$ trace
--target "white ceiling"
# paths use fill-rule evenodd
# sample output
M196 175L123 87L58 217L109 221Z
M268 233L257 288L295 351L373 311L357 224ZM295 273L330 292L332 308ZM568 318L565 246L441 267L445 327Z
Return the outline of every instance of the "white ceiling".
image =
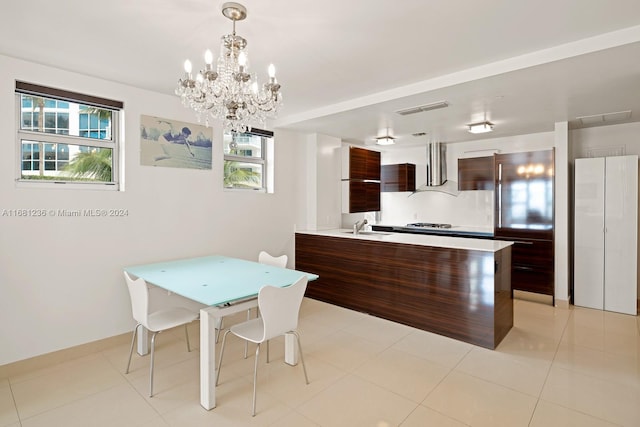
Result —
M494 137L553 130L554 122L569 121L572 127L580 126L575 117L631 110L629 121L640 121L640 0L482 0L243 0L249 16L237 24L237 33L248 40L250 67L264 82L268 63L275 63L284 95L284 106L273 126L291 128L337 136L351 142L370 144L390 126L400 147L431 141L456 142L484 138L466 133L466 124L487 119L495 123ZM220 35L231 33L231 22L221 14L222 1L198 0L112 0L108 3L82 0L23 0L2 3L0 17L0 53L23 59L172 95L185 58L191 58L195 69L203 67L202 53L209 47L218 55ZM446 99L450 107L402 117L393 111ZM427 136L412 137L415 132L427 132Z

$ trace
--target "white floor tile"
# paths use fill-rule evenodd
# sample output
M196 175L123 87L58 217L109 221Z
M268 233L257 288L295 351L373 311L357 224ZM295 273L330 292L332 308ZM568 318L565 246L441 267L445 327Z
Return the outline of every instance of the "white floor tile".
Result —
M0 427L10 426L19 422L18 414L8 380L0 380Z
M394 349L403 351L424 359L432 361L451 368L455 367L462 359L474 347L473 345L435 334L420 330L414 329L412 332L393 345Z
M581 373L557 367L553 367L545 384L541 398L552 403L617 424L627 426L637 426L640 419L640 387L634 387L608 381Z
M552 362L524 355L514 355L477 347L467 354L457 366L455 370L522 392L535 397L539 397Z
M407 418L407 419L402 422L401 427L423 427L427 426L431 427L465 427L468 425L423 406L418 406Z
M368 361L354 372L358 376L375 384L418 403L422 402L426 397L444 378L450 372L450 368L444 366L395 349L391 348Z
M537 398L469 375L457 372L451 372L422 403L427 407L470 426L479 427L494 427L498 426L513 427L527 427L536 405Z
M153 421L157 422L158 415L137 392L131 389L128 385L124 384L65 404L40 413L34 416L22 419L22 427L49 427L53 426L80 427L91 426L95 427L134 426L148 423Z
M552 426L575 427L614 427L618 425L585 414L542 400L538 402L530 427L548 427Z
M417 404L392 392L364 380L354 375L348 375L322 392L312 400L300 406L297 411L321 426L343 427L374 426L390 426L399 425L416 408Z

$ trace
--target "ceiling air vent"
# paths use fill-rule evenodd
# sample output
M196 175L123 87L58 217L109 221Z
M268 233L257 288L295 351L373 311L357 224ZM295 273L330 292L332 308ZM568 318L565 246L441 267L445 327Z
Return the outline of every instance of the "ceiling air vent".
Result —
M624 111L599 114L587 116L576 117L576 119L580 121L582 125L590 125L607 123L614 122L618 122L622 121L627 120L631 117L631 110Z
M440 101L415 107L394 111L398 114L403 115L407 115L419 113L442 108L446 108L449 105L447 101Z

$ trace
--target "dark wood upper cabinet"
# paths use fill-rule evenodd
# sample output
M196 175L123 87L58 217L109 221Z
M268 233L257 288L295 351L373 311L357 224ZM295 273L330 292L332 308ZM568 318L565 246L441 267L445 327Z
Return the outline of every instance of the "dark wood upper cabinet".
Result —
M377 151L350 146L348 152L343 154L343 171L342 175L343 189L343 201L342 205L343 213L371 212L380 210L380 200L381 154Z
M362 180L351 180L348 182L349 200L349 213L366 212L371 212L380 211L380 182L370 182Z
M486 156L484 157L458 159L458 191L477 190L494 190L494 156Z
M415 164L404 163L406 164L381 165L381 192L396 192L415 191L416 187L415 172Z
M356 147L349 147L349 179L374 180L379 182L381 175L380 167L381 161L381 153L376 151L364 149Z

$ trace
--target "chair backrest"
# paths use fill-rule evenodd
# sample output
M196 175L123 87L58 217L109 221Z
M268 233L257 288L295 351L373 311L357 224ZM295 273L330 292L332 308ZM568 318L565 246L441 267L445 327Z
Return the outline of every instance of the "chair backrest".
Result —
M261 288L258 297L258 304L260 312L264 325L264 339L268 340L286 333L297 329L299 312L302 301L309 280L305 274L293 284L287 287L281 288L268 285Z
M127 284L131 301L133 319L135 320L146 328L148 325L149 293L147 285L143 278L132 279L127 272L124 272L124 276Z
M286 268L286 263L287 265L288 258L286 254L276 257L275 257L264 251L259 252L258 263L274 266L277 267Z

